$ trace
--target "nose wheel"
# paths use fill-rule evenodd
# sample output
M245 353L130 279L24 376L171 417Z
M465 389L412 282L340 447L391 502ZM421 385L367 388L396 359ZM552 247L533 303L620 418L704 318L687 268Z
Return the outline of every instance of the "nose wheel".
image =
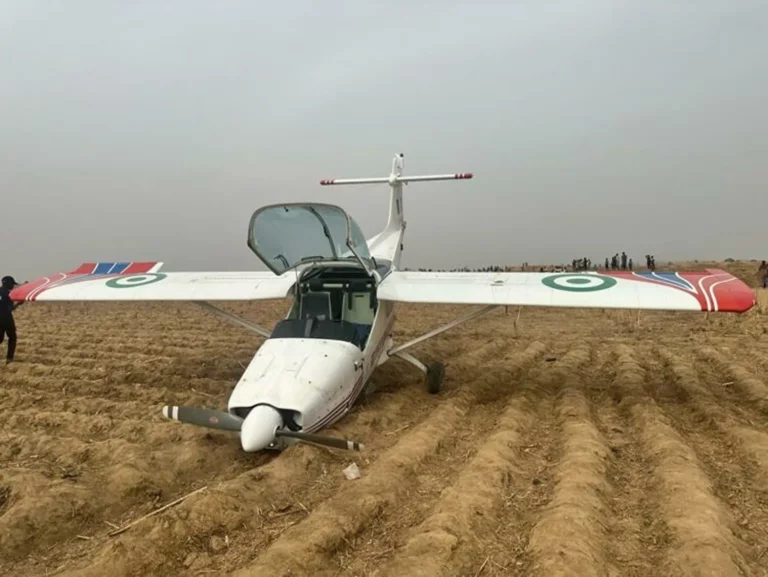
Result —
M427 367L427 371L425 377L425 382L427 386L427 389L430 394L438 394L442 389L445 372L445 367L444 363L437 361L430 363Z

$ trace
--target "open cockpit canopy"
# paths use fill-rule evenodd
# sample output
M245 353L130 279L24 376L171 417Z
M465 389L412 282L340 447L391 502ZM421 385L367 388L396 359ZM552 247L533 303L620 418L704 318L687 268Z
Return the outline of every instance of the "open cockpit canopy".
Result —
M358 224L341 208L334 205L318 203L289 203L262 207L252 214L248 235L248 247L278 276L305 263L356 261L371 275L375 267L364 236Z

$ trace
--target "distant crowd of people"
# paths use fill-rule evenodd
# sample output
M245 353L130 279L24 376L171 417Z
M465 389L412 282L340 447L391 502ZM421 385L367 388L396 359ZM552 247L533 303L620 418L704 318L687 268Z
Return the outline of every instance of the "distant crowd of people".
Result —
M623 251L610 257L605 257L604 268L602 269L590 259L586 257L575 259L568 265L551 265L538 267L539 272L553 272L602 270L614 270L631 271L635 270L635 261ZM520 267L493 265L473 268L469 267L464 267L449 269L441 269L421 268L415 269L421 272L509 272L517 270L528 271L537 269L531 266L528 262L524 262ZM645 255L646 269L652 271L656 270L655 255Z
M611 258L605 257L605 270L617 270L630 271L634 270L635 266L634 260L626 254L623 250L620 254L618 253L614 254ZM646 268L652 272L656 269L655 257L652 255L645 255L646 263Z
M623 250L621 253L617 253L610 257L606 257L604 261L604 270L612 270L633 271L635 268L635 263L633 259L626 254ZM593 263L591 259L584 257L585 258L573 259L570 270L577 271L599 270L598 265ZM652 272L656 269L655 255L645 255L646 263L646 268Z

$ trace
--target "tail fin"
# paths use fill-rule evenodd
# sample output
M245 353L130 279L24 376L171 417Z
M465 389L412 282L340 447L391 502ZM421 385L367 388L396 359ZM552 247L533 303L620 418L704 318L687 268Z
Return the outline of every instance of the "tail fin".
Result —
M444 180L461 180L474 178L472 173L463 173L410 176L403 176L404 153L397 153L393 160L391 173L389 177L360 178L348 179L325 179L320 181L321 185L371 184L380 183L388 183L391 188L391 192L389 212L389 218L386 229L400 229L403 224L403 210L402 183Z

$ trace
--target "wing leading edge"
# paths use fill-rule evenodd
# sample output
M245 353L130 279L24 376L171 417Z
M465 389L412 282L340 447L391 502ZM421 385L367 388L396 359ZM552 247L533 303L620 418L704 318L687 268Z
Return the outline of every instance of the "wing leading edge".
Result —
M704 311L745 313L755 305L755 293L742 281L721 269L702 272L514 273L462 273L394 271L383 280L377 292L378 299L401 302L445 304L486 304L536 306Z
M159 272L163 263L154 262L118 263L101 262L97 263L85 263L73 271L46 276L17 287L11 293L12 301L209 301L260 300L285 298L295 283L295 274L275 275L271 272Z

